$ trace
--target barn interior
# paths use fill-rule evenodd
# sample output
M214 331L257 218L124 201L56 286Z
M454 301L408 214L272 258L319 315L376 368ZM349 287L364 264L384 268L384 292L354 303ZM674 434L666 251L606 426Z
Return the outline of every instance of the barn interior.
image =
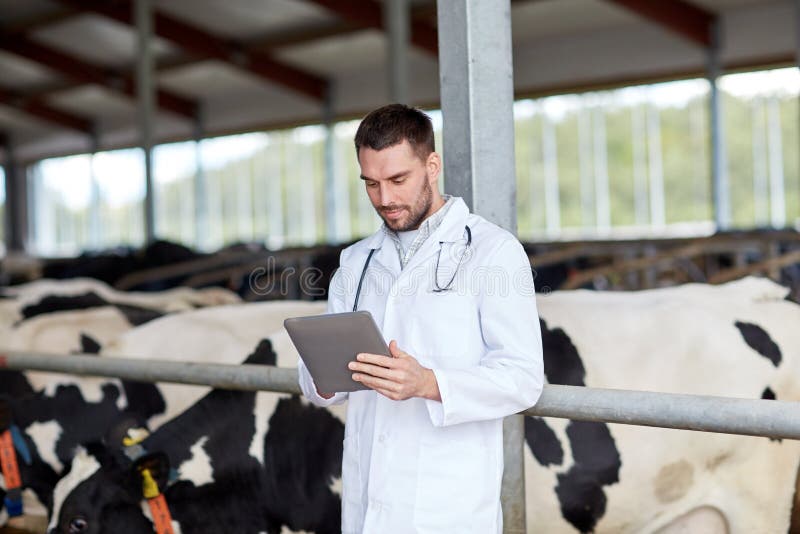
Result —
M396 101L425 110L433 119L437 148L444 158L443 192L464 197L471 208L515 233L527 252L539 296L580 289L631 292L696 284L718 286L758 276L786 289L785 300L800 302L800 0L497 0L497 5L475 0L0 0L0 343L0 350L70 354L125 350L117 337L164 315L189 313L198 308L278 301L306 301L309 306L321 305L344 248L376 231L381 222L364 191L352 140L359 122L371 109ZM65 345L53 341L66 323L57 313L115 305L127 321L123 330L97 328ZM49 335L13 338L23 321L55 315ZM0 531L46 531L40 516L32 527L0 519ZM793 506L790 526L800 533L800 507ZM666 523L655 522L629 531L659 531ZM753 398L770 399L763 384ZM473 59L484 71L461 68ZM482 8L505 16L482 18Z
M351 144L356 123L368 111L390 101L406 102L432 112L442 147L436 2L412 0L394 23L379 3L320 1L155 2L150 28L138 31L132 2L7 1L2 4L0 159L3 163L3 282L84 274L132 289L129 273L186 261L184 274L160 281L158 271L151 273L153 286L231 284L246 298L254 299L239 275L270 256L284 264L311 263L372 232L378 220L360 190ZM517 0L510 3L513 62L517 230L548 289L585 287L635 289L688 282L722 282L754 272L797 286L795 234L800 211L797 145L796 12L791 1L719 0L666 3L585 0ZM125 267L62 267L80 255L125 256ZM165 241L180 247L173 252L141 253L139 266L133 252Z

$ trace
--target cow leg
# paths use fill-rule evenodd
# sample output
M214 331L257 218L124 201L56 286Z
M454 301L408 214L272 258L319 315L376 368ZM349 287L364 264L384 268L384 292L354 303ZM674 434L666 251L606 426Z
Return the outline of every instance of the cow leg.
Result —
M658 530L653 534L688 534L700 532L707 534L728 534L730 531L728 524L723 514L716 507L708 506L702 506L689 511Z
M790 520L789 534L800 534L800 469L798 469L795 484L795 490Z

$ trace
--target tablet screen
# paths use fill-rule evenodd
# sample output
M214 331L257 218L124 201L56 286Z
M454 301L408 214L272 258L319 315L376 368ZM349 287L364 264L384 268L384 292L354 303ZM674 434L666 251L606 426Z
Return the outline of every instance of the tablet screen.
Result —
M367 310L343 313L291 318L285 320L284 325L299 354L309 371L319 391L326 393L347 392L369 389L367 386L352 380L352 372L348 367L349 362L353 361L358 353L368 353L390 355L388 347L371 314Z

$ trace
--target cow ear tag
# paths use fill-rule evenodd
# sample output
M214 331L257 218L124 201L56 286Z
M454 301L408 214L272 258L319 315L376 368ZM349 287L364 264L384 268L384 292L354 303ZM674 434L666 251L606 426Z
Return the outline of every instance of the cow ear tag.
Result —
M151 480L156 487L157 494L163 492L169 483L170 465L167 455L162 453L152 453L138 459L135 465L135 469L143 480L143 484L148 483L145 479Z
M142 484L143 496L147 499L152 499L157 497L161 494L158 486L149 469L145 468L141 470L142 480Z
M145 465L138 468L142 479L142 492L149 506L156 534L174 534L171 515L165 497L161 492L158 484L149 467ZM157 458L150 458L150 459L158 469Z

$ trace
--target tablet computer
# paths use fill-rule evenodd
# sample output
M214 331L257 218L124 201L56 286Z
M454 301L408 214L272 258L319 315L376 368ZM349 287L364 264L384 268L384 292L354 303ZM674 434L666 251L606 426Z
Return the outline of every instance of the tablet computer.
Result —
M388 347L371 314L367 311L351 312L291 318L284 320L284 326L313 378L318 390L325 393L346 392L368 389L368 387L351 379L353 372L348 367L348 363L355 360L357 353L368 353L390 355Z

